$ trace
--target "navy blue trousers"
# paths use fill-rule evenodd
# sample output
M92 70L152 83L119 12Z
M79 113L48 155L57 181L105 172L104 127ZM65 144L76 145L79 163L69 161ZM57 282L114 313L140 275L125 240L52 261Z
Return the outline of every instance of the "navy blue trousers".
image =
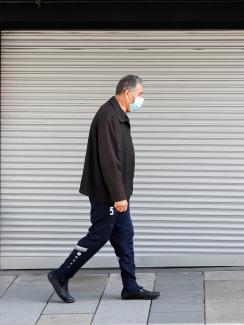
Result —
M130 215L130 202L128 202L128 209L124 212L120 212L107 203L99 202L91 198L89 198L91 206L90 215L91 225L88 230L88 233L78 241L71 253L55 272L58 278L62 280L69 279L97 252L103 247L108 240L109 240L115 251L121 272L123 287L130 292L139 290L140 287L136 281L135 270L133 241L134 231L132 221Z

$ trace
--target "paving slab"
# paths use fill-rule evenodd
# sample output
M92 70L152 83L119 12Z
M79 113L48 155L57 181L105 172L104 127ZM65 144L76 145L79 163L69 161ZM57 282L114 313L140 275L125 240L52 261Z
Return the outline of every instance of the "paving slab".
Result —
M157 299L152 301L151 312L178 312L189 311L204 312L204 301L203 280L203 276L201 272L193 272L189 273L183 272L182 273L176 272L167 273L158 273L155 283L155 290L160 291L160 297Z
M157 273L157 277L155 283L155 290L160 291L160 297L152 301L149 320L149 324L204 324L204 301L203 278L203 274L200 272L169 272L167 273Z
M150 308L151 300L123 300L120 295L122 288L122 284L120 274L110 274L109 280L93 320L92 325L128 325L126 324L135 325L146 325ZM155 279L155 273L137 273L137 280L138 284L149 290L153 290Z
M203 289L203 276L202 272L167 272L161 273L157 273L156 282L155 280L155 285L160 287L163 291L164 292L178 290L176 291L185 290L195 290L202 291Z
M208 272L204 272L204 277L206 281L209 280L244 280L244 271L206 271Z
M207 325L212 324L228 325L233 324L238 325L236 324L243 325L244 323L244 300L240 300L242 301L206 301L206 323Z
M50 300L43 311L43 314L51 314L66 313L73 314L84 313L93 314L96 309L105 286L108 280L108 274L80 274L75 276L69 280L69 286L68 284L70 294L75 298L75 302L70 304L63 302L57 295L55 291Z
M221 280L209 280L205 282L205 291L206 299L208 300L217 301L215 300L222 301L231 301L244 300L244 281L242 280L229 281Z
M199 294L194 297L190 299L186 297L185 299L176 299L178 298L165 299L161 297L152 301L151 310L152 313L175 312L194 312L192 311L199 312L204 312L204 307L203 296ZM155 289L158 290L158 288Z
M79 289L83 291L93 291L100 292L104 290L104 286L105 286L107 282L109 277L109 273L87 274L81 273L77 272L74 277L72 277L69 281L69 286L71 286L74 290L76 287L78 283L79 285Z
M53 292L53 290L48 282L45 273L40 275L22 275L18 276L12 285L8 289L1 299L0 302L0 324L9 325L34 325L39 317L48 300Z
M42 315L36 325L68 325L66 324L75 325L90 325L93 315L91 314L56 314L54 315Z
M202 312L175 312L171 313L150 313L148 325L154 325L152 324L161 325L171 325L169 324L176 325L204 325L204 316Z
M205 294L206 324L244 324L244 280L207 280L205 283Z
M5 275L1 275L0 278L0 300L1 298L6 291L7 289L15 279L16 277L17 276Z

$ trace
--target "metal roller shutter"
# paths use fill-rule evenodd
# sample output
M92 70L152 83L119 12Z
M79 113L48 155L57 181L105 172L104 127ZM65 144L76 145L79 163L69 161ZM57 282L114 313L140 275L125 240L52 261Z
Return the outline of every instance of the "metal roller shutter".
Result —
M136 153L136 167L134 194L131 199L131 209L135 232L134 242L137 266L244 265L244 53L244 31L71 31L23 31L2 31L1 148L1 268L54 268L62 262L81 236L85 235L90 222L88 198L78 192L83 165L87 139L91 119L101 104L114 94L115 86L120 77L129 73L139 74L144 79L145 105L140 112L129 114ZM108 243L83 267L118 266L112 247Z

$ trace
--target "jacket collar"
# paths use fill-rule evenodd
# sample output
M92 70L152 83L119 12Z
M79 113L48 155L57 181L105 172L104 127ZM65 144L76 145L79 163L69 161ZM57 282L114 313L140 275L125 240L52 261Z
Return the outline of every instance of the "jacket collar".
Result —
M112 96L109 100L109 101L115 110L120 121L122 122L126 122L130 125L129 119L127 115L120 106L118 102L115 97L116 96Z

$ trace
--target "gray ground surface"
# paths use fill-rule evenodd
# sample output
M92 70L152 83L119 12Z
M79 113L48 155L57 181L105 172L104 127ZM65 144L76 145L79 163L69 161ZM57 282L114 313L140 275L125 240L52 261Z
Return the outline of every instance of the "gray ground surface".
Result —
M138 283L148 290L154 289L161 292L160 298L153 300L122 300L120 296L122 285L119 269L82 269L69 281L69 291L75 299L75 303L65 303L57 296L47 279L48 270L6 270L0 271L0 325L7 325L67 325L154 325L168 324L181 325L193 324L197 325L210 324L244 324L244 267L211 267L207 268L137 268L137 277Z

